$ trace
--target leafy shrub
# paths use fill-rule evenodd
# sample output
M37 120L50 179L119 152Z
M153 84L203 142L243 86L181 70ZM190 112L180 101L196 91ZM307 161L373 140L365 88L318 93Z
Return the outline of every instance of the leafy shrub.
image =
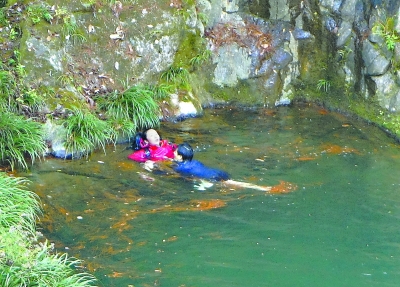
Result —
M375 34L382 36L384 39L388 50L394 50L396 42L398 42L400 39L399 33L396 31L395 26L395 22L394 18L390 17L388 18L387 18L385 22L378 22L373 26L372 31Z

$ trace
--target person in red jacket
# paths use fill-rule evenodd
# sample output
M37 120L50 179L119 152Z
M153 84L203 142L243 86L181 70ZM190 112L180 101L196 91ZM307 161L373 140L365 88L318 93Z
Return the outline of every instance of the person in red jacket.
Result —
M152 129L149 129L142 133L138 133L135 138L134 145L135 152L127 156L129 157L127 158L135 161L144 163L151 164L157 161L168 160L172 160L174 157L174 152L177 146L168 142L167 140L161 140L160 136L156 130Z

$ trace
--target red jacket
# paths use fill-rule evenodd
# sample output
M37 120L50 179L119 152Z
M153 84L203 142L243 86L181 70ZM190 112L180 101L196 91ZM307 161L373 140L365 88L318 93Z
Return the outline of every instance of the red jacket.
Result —
M161 140L160 142L160 146L149 146L145 148L143 148L129 155L128 154L128 159L130 159L139 162L144 162L148 160L156 161L160 161L168 159L173 159L174 157L174 152L177 146L175 144L171 144L166 140Z

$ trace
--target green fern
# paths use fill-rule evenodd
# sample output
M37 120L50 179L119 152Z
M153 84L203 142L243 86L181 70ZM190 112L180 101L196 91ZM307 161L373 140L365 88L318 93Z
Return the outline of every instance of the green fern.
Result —
M393 51L397 42L399 42L400 38L398 31L396 31L395 26L395 21L393 17L388 17L385 22L376 22L372 29L372 32L377 35L379 35L383 37L385 41L387 49Z
M41 5L33 4L35 5L30 5L27 9L27 14L33 23L34 24L38 24L42 19L50 23L53 18L53 17L48 9L42 5Z
M330 90L331 82L328 80L324 79L320 79L317 84L317 90L320 91L328 92Z

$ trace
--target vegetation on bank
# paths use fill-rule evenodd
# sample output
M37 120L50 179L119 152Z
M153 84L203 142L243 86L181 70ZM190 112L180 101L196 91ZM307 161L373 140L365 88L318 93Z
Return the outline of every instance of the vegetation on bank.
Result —
M36 221L41 213L40 203L37 195L26 188L28 181L22 178L17 178L11 177L4 173L0 173L0 286L11 287L35 286L50 287L58 286L79 287L95 286L97 280L91 275L81 270L81 261L64 254L54 253L54 246L46 241L41 241L40 234L36 230Z
M7 162L13 170L16 165L18 165L26 169L28 168L26 157L29 156L29 158L32 162L36 159L40 158L44 153L46 149L42 134L42 128L40 124L30 119L25 119L25 117L8 112L0 110L0 159Z
M58 115L50 114L42 114L37 117L28 112L22 113L9 108L10 104L18 100L18 89L10 90L6 96L0 97L0 125L4 128L0 129L0 162L9 164L13 170L17 166L28 169L27 159L33 161L43 156L47 149L42 122L49 121L64 128L64 144L67 154L86 155L99 148L104 149L107 144L114 144L123 139L128 139L139 129L158 126L161 115L158 102L166 97L166 87L134 86L122 92L116 92L98 97L96 108L90 109L83 104L66 109L64 113ZM2 82L0 77L0 87Z
M47 148L39 123L47 121L64 128L64 145L66 153L75 156L86 156L94 150L127 139L139 129L151 126L157 126L162 115L162 103L166 101L171 93L177 93L184 99L192 90L190 83L190 74L211 58L211 51L207 50L204 38L188 32L177 52L170 68L161 73L156 85L141 84L129 85L128 76L123 90L97 94L88 98L71 102L61 111L46 111L48 105L57 94L49 87L27 87L24 82L27 72L21 63L18 48L13 49L11 56L0 65L0 121L6 128L0 131L0 163L10 165L12 169L17 167L28 168L27 160L32 162L38 159L46 152ZM320 72L299 84L298 93L292 98L319 102L344 111L348 111L377 124L399 136L400 132L400 116L385 110L371 100L367 100L356 96L356 92L350 86L343 85L343 80L331 75L331 71L338 68L353 51L347 50L338 50L339 62L335 56L330 59L321 59L314 68ZM41 2L27 7L22 12L26 21L33 25L57 23L62 24L62 32L65 38L74 38L76 42L86 41L71 12L65 8L57 6L55 10ZM388 50L392 50L399 37L395 27L393 18L389 18L385 21L376 23L371 32L383 37ZM8 18L7 7L0 8L0 26L8 26L8 33L0 35L3 39L17 42L21 36L17 25ZM228 26L218 25L210 33L215 36L211 38L217 48L223 42L244 42L236 33L227 33ZM246 26L249 35L258 35L257 45L264 48L263 43L271 41L271 35L261 33L254 24ZM114 5L115 1L94 0L85 2L85 8L96 10L105 5ZM215 90L210 89L213 93L228 101L231 93L230 88ZM73 78L67 75L61 75L57 80L70 85L79 90L80 86L75 86ZM186 9L178 9L179 14L185 21L189 16ZM194 5L194 1L182 1L184 6ZM208 22L205 16L203 22ZM20 136L23 134L32 136Z
M4 135L0 139L0 165L8 165L13 169L19 167L27 170L30 162L41 158L51 147L51 141L45 141L50 138L39 127L46 122L55 127L61 127L62 131L56 134L64 139L56 139L63 142L66 156L76 157L87 156L96 149L104 149L106 145L128 140L137 130L158 126L163 114L163 105L168 107L167 101L170 94L176 93L185 98L192 89L189 83L189 69L193 69L211 57L210 51L206 50L204 41L199 41L194 48L189 45L198 39L205 40L188 34L179 51L191 51L176 57L176 62L160 76L156 84L144 84L130 85L129 80L123 81L124 90L105 91L87 96L81 86L77 85L71 75L62 75L57 77L57 81L72 87L83 94L79 101L76 96L64 91L62 96L53 88L39 83L34 86L27 86L24 80L28 74L21 62L18 47L18 42L22 36L19 27L21 19L34 27L41 25L61 24L63 37L84 42L84 36L80 31L79 25L67 8L59 6L51 7L44 2L40 2L27 6L12 6L0 8L0 27L4 27L0 34L0 41L13 43L14 51L4 51L3 56L11 55L8 59L4 58L0 64L0 121L7 128L0 131ZM99 1L84 2L88 9L101 9L102 5L115 5L115 1ZM195 5L191 0L183 3L179 11L188 5ZM14 15L17 10L21 13L17 20ZM183 13L182 20L189 16ZM8 0L8 5L12 5L14 2ZM59 104L56 108L54 103L61 103Z
M384 131L390 136L400 142L400 114L389 111L380 106L376 99L377 98L365 98L355 92L347 86L344 86L336 79L332 81L330 80L320 79L315 86L315 91L309 90L303 90L293 99L293 103L302 102L306 102L322 106L327 109L336 111L350 117L356 118L378 127Z
M362 55L361 50L353 51L349 45L338 49L336 45L337 37L322 27L322 22L320 27L316 33L322 39L318 42L321 50L326 52L315 53L314 42L305 43L302 52L300 61L304 61L299 72L303 77L292 82L295 92L291 99L293 103L300 102L314 103L328 109L337 111L348 116L363 120L380 128L400 143L400 113L391 108L389 104L383 102L395 97L394 92L388 86L387 95L380 94L379 98L374 92L375 87L372 80L368 77L356 80L356 76L347 72L352 65L359 60ZM400 66L397 49L400 41L400 33L396 29L396 19L382 15L382 19L375 22L371 30L367 30L363 36L374 38L372 42L383 55L390 61L388 76L396 77L397 71ZM390 80L386 84L391 85Z
M380 21L376 22L372 29L372 32L377 35L382 36L386 45L386 47L389 51L393 51L395 48L396 43L399 42L400 38L399 32L396 30L396 26L395 19L392 17L387 17L385 21Z
M160 107L172 92L185 96L193 90L190 84L190 73L198 68L212 56L200 36L189 34L182 43L171 67L162 73L156 85L143 84L129 85L127 80L122 91L107 92L93 97L93 102L73 102L61 111L46 111L46 103L51 102L56 95L51 87L27 87L24 82L27 72L21 63L17 44L0 66L0 163L8 165L13 169L17 167L28 169L30 163L38 160L46 153L47 149L42 123L49 121L64 128L64 146L67 153L79 156L87 156L95 149L104 149L106 144L114 144L131 136L139 129L157 126L162 115ZM40 213L40 209L36 196L24 188L25 180L13 178L0 174L0 286L92 286L96 281L91 275L79 272L80 261L63 254L53 254L53 246L47 242L40 242L39 237L35 230L35 222ZM320 102L343 111L349 111L381 126L400 137L400 116L384 110L375 103L356 96L351 89L328 77L332 70L327 64L325 76L313 79L299 94L299 98L306 94L307 100ZM44 5L30 5L25 12L27 19L35 25L41 22L59 22L62 26L62 35L74 43L81 43L87 40L84 34L72 16L67 10L60 8L52 12ZM379 24L372 31L382 36L388 49L392 50L400 35L394 30L393 20ZM21 32L17 24L10 24L6 11L0 8L0 27L10 27L0 36L2 41L18 41ZM238 41L237 36L226 32L227 26L220 26L214 30L216 45L222 45L222 41ZM95 10L103 4L116 4L114 0L88 0L83 2L87 8ZM74 79L69 75L65 74L58 77L58 81L74 86ZM228 100L235 89L214 92L223 94L222 98ZM262 35L258 41L258 46L263 46L263 41L270 41L269 35ZM345 59L351 51L345 50L339 52L341 59ZM184 18L189 16L183 8L177 12ZM321 69L322 61L316 68ZM259 31L253 31L257 36Z

